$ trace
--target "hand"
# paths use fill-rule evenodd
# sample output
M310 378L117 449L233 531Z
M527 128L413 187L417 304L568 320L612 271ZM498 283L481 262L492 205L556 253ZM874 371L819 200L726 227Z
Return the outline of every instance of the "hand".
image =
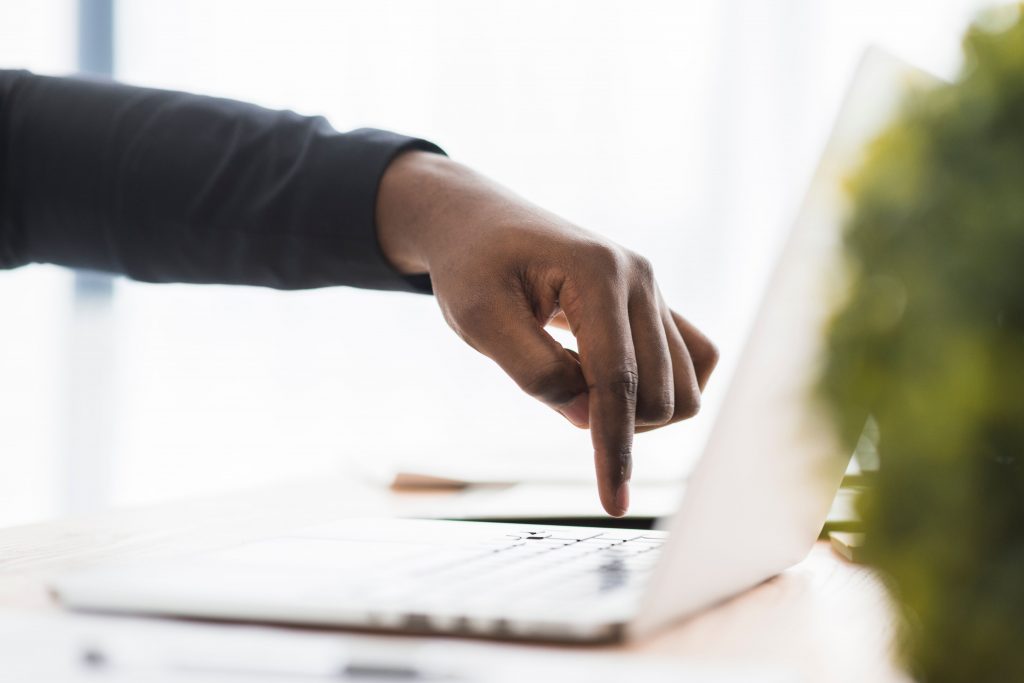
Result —
M717 350L703 334L663 302L648 260L524 201L504 188L441 155L411 151L394 160L382 179L377 204L378 237L386 257L404 274L429 273L437 300L447 322L469 345L496 361L522 389L561 413L575 426L591 429L601 502L608 514L623 515L628 508L633 434L694 416L699 409L701 393L717 361ZM579 353L564 348L544 330L549 323L569 328L579 344Z

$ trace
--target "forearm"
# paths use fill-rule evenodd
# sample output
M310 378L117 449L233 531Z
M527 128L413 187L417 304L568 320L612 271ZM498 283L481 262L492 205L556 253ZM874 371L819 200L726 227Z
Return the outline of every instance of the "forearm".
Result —
M122 273L144 281L249 284L291 289L345 284L388 289L425 289L427 282L400 276L381 254L376 235L376 202L380 178L392 159L407 149L441 150L423 141L371 129L338 134L324 119L268 110L241 102L111 84L0 71L0 265L10 267L30 262L43 262Z

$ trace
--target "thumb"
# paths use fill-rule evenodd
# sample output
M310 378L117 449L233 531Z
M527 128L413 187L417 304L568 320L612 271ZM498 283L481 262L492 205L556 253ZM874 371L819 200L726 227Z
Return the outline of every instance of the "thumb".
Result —
M546 332L531 309L524 303L503 311L497 307L489 309L480 316L470 326L456 320L462 336L475 348L496 362L525 392L559 412L577 427L587 427L589 423L587 385L577 355L564 347Z

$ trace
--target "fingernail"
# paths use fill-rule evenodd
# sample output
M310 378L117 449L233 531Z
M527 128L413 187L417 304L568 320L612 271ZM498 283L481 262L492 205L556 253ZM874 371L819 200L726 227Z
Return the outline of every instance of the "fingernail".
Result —
M583 393L578 395L568 403L558 410L571 422L577 427L586 428L589 424L589 393Z
M625 481L620 484L616 494L616 503L620 511L620 514L624 514L628 511L630 500L629 481Z

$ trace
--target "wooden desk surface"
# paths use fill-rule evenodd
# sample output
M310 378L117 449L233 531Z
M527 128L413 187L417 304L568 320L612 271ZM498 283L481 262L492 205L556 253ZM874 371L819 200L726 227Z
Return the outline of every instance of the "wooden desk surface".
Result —
M44 589L47 578L69 569L118 558L181 555L242 541L302 525L349 516L430 515L440 501L459 494L418 494L383 492L361 483L339 480L290 483L244 493L135 508L0 530L0 607L58 610ZM845 562L820 542L804 562L765 584L666 631L652 640L607 648L626 658L642 652L682 658L777 666L803 672L807 681L885 683L910 680L892 664L893 617L879 580L868 569Z

